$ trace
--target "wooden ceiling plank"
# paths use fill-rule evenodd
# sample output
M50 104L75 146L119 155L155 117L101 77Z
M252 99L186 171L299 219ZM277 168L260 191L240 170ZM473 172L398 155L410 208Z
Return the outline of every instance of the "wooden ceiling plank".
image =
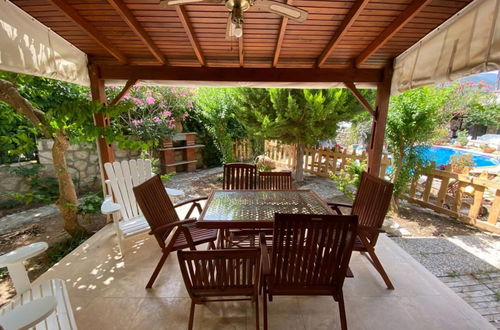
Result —
M344 82L344 84L352 93L365 109L373 116L375 116L375 111L368 101L366 100L356 87L353 82Z
M97 29L80 15L72 6L68 4L63 0L50 0L52 4L59 8L68 18L76 24L93 39L103 48L114 57L122 64L126 64L128 60L125 55L113 46Z
M147 66L143 65L131 66L109 65L101 64L99 67L102 79L113 79L128 80L132 79L147 80L202 81L231 82L297 82L332 82L347 83L351 82L366 83L377 83L381 81L383 76L383 70L377 69L323 69L307 68L303 69L295 68L290 69L280 68L241 68L235 67L231 68L225 67L201 67Z
M193 49L197 58L199 62L202 66L206 66L206 61L201 48L197 39L196 38L194 31L186 10L183 6L175 6L178 15L180 19L186 33L187 34Z
M165 57L159 48L156 46L154 42L138 21L132 12L122 0L107 0L108 2L120 15L133 32L138 36L150 51L157 60L162 64L166 65L168 63Z
M126 84L123 88L111 102L110 105L113 106L118 104L129 91L131 87L133 87L138 81L138 79L129 79L126 83Z
M355 60L355 66L359 67L371 56L379 49L387 43L392 36L393 36L400 30L422 10L422 9L433 0L415 0L382 32Z
M362 11L366 6L370 0L357 0L354 4L341 24L337 29L334 35L330 41L327 46L323 51L317 61L317 67L321 67L326 61L335 48L351 27L354 23Z

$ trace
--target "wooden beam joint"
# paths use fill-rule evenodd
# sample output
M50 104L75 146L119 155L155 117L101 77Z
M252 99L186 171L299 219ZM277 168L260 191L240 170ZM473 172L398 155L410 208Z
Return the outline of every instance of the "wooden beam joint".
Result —
M136 79L131 79L129 80L128 80L123 88L110 103L111 106L117 105L129 91L131 87L132 87L139 81Z
M352 93L361 104L372 116L376 118L377 116L378 107L374 110L372 106L370 104L363 96L356 87L353 82L344 82L344 84Z

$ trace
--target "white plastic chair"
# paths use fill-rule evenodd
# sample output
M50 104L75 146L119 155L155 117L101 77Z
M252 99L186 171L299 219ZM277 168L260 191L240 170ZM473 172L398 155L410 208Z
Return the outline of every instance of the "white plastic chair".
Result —
M144 182L152 177L152 169L151 160L147 159L135 159L118 162L105 163L104 166L108 180L105 181L111 195L106 196L101 207L101 213L112 216L119 243L120 251L123 256L124 248L124 239L149 231L150 229L149 225L143 216L140 208L136 201L132 188ZM167 193L171 196L183 195L182 191L174 189L166 188Z
M26 329L30 328L52 330L58 329L65 330L76 330L77 328L65 283L62 279L51 279L43 282L37 286L33 286L29 281L26 270L23 263L24 261L45 251L48 247L47 243L43 242L38 242L17 249L1 256L0 257L0 267L7 267L17 293L14 298L0 309L0 325L7 330L14 329Z
M109 163L103 164L108 178L105 182L111 195L106 196L101 207L101 212L107 215L111 214L112 216L118 238L120 249L123 255L124 248L122 240L151 230L141 211L136 201L132 188L151 178L152 174L152 168L150 159L138 159L126 161Z

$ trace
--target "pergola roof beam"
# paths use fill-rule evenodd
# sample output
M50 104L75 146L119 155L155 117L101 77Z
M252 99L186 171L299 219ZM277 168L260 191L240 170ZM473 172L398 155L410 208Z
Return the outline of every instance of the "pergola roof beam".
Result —
M72 7L63 0L49 0L57 7L70 19L76 24L102 47L114 57L122 64L127 63L127 59L125 55L120 51L113 46L93 25L86 20Z
M369 0L357 0L351 8L347 15L344 19L325 49L323 51L317 61L317 67L321 67L326 61L344 36L348 31L351 26L353 25L357 18L365 7L368 4Z
M414 18L424 7L433 0L415 0L382 32L355 60L355 66L359 68L363 63L395 35L399 31L404 27L404 25Z
M107 0L110 4L117 11L127 24L132 30L143 42L157 60L162 64L166 65L168 63L165 57L159 48L155 44L154 42L145 30L140 24L130 10L122 0Z
M281 23L278 35L277 43L276 44L272 67L276 67L279 61L280 54L282 45L284 39L286 28L288 23L288 19L287 17L283 17ZM294 0L287 0L286 4L291 5L293 1Z
M187 34L193 49L198 60L201 65L203 66L207 65L205 59L198 41L196 37L191 23L188 16L186 9L182 6L179 5L175 7L178 15L180 19L186 33Z
M101 75L102 79L128 80L132 79L147 80L206 82L272 82L301 83L305 82L316 83L324 82L328 83L337 82L377 83L382 81L383 75L383 69L335 69L263 68L233 68L197 67L135 66L105 65L99 65Z
M344 82L344 84L353 94L356 98L361 104L372 116L376 115L375 111L368 101L367 101L352 82Z
M110 103L111 106L117 105L129 91L131 87L132 87L139 81L136 79L130 79L132 80L128 80L123 88Z

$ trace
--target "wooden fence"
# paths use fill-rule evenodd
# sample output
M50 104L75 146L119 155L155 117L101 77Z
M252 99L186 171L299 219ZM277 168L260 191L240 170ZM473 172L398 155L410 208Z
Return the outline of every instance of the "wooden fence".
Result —
M328 177L330 172L339 172L345 169L350 160L366 160L367 156L365 152L359 155L353 152L349 153L347 150L339 151L332 151L327 148L318 149L306 148L304 151L304 172L314 174L319 176ZM266 155L275 161L277 165L291 168L295 168L296 162L296 150L295 146L281 144L273 140L269 141L265 140L265 147ZM387 155L383 155L381 166L380 175L385 176L386 170L390 163Z
M449 166L444 170L433 170L429 175L419 175L413 178L408 195L404 196L408 201L431 209L437 212L455 217L464 222L489 231L500 234L500 224L498 220L500 213L500 183L489 180L487 172L483 172L479 177L470 176L468 170L461 174L451 172Z
M236 161L245 161L249 160L253 158L251 146L250 142L244 140L242 141L233 141L233 156Z
M404 196L408 201L431 209L437 212L455 217L467 223L495 233L500 233L500 223L498 219L500 212L500 183L489 180L485 172L478 177L470 176L468 169L462 174L452 173L449 167L444 170L433 170L429 175L418 175L411 182L409 194ZM364 160L368 157L364 152L359 155L345 151L333 151L326 149L318 149L306 148L304 158L304 172L327 177L329 172L339 172L345 169L350 160ZM296 165L296 151L294 146L280 144L276 141L265 141L265 149L266 155L275 161L276 165L294 169ZM388 166L390 166L389 155L383 155L381 166L380 176L384 177Z

